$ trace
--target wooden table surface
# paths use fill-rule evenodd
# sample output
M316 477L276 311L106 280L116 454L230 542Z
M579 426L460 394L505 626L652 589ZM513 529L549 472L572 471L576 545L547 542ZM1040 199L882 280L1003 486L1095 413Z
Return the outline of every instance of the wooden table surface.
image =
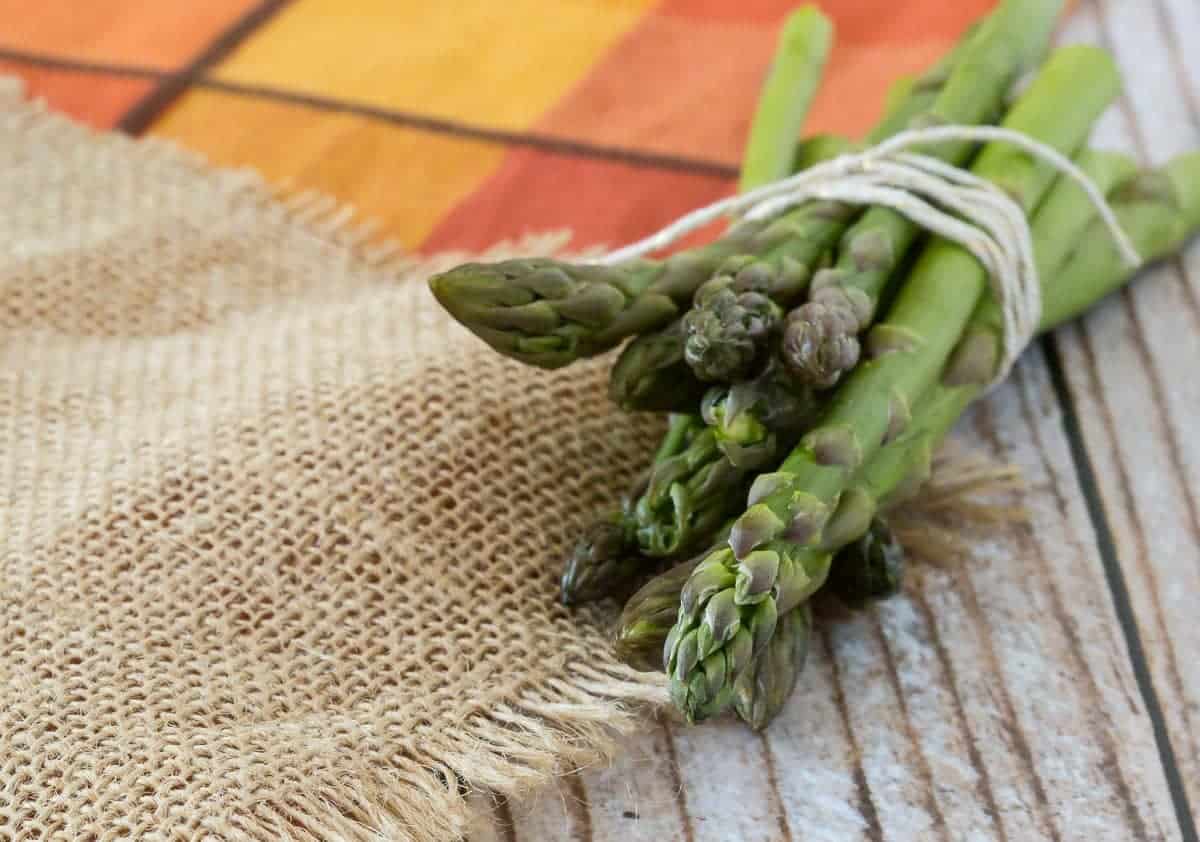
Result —
M611 766L583 770L530 804L496 806L473 839L531 842L554 840L813 840L1088 840L1197 840L1200 766L1200 245L1151 272L1137 285L1030 350L1010 381L959 426L960 437L978 451L1021 466L1031 523L1000 528L962 564L929 571L902 596L825 626L787 711L761 736L729 721L697 727L649 726ZM1143 161L1160 162L1200 142L1200 0L1084 0L1063 34L1063 42L1094 42L1114 50L1127 81L1127 94L1103 121L1095 143L1134 151Z

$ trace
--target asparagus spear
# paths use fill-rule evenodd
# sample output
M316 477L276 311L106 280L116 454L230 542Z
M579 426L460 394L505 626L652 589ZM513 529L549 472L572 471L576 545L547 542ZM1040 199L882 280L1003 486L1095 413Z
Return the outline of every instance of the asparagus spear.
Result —
M666 434L653 458L651 467L634 486L632 493L623 500L620 508L591 525L577 543L565 566L560 583L560 599L566 605L579 604L613 595L630 582L647 566L647 559L638 552L637 527L634 506L649 484L654 470L685 451L689 443L706 428L703 420L696 415L676 414L671 416Z
M815 6L806 5L791 14L784 23L780 33L777 49L752 122L743 158L739 189L744 192L783 177L791 171L793 147L818 87L833 41L833 25Z
M965 249L938 239L926 251L899 294L887 321L872 330L873 358L858 369L833 398L820 426L809 432L776 473L760 476L750 492L750 507L735 523L727 547L713 553L697 568L683 593L679 618L664 649L675 701L690 721L712 715L729 706L733 679L749 661L744 641L750 635L756 653L769 641L777 617L805 599L822 583L828 570L829 553L866 529L859 495L846 491L856 471L889 439L901 434L912 401L932 385L961 334L986 284L986 271ZM1074 46L1054 54L1004 123L1067 153L1081 145L1095 119L1117 93L1118 79L1111 61L1102 51ZM984 148L974 168L976 174L1002 185L1027 212L1032 212L1053 181L1053 170L1009 146L996 143Z
M681 591L695 568L708 554L703 553L675 565L666 571L652 578L628 599L618 620L614 637L614 646L618 659L634 668L644 671L661 671L663 667L662 654L664 643L677 618Z
M860 355L858 334L871 323L886 283L922 230L898 212L879 206L867 211L843 236L838 247L839 261L835 267L818 273L813 279L809 301L789 314L785 330L785 358L802 381L828 389L856 364ZM1004 3L979 31L974 49L966 52L927 117L930 123L970 123L983 121L1019 76L1024 66L1043 51L1063 3L1022 1ZM955 143L929 151L952 163L963 164L970 152L970 146Z
M734 685L734 708L738 716L755 731L762 731L782 709L792 692L806 660L812 633L813 617L808 603L799 606L780 619L774 635L766 647L737 678Z

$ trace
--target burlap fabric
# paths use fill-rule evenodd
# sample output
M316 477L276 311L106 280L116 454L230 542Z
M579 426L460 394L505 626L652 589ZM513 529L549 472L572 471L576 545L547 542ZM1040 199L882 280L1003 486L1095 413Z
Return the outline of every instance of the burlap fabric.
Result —
M664 692L657 678L628 671L610 658L600 612L569 613L555 603L556 573L571 538L648 457L659 422L615 417L603 394L604 362L544 374L498 358L441 314L421 280L432 270L372 249L339 209L310 197L283 204L250 174L215 171L173 147L90 132L27 102L10 82L0 94L0 482L0 582L0 839L248 839L443 840L457 838L469 823L465 795L483 790L515 795L588 758ZM544 239L524 244L524 251L554 248Z

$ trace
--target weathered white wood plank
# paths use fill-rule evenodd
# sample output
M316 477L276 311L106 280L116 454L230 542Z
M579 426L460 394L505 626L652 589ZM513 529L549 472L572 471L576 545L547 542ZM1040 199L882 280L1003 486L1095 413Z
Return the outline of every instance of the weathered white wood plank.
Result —
M1060 334L1065 369L1116 547L1182 782L1193 808L1200 804L1200 638L1195 606L1200 583L1200 440L1194 414L1200 405L1200 378L1195 369L1200 350L1200 247L1193 246L1184 257L1149 272L1139 284ZM1190 0L1148 0L1139 3L1105 0L1084 6L1076 23L1085 38L1103 43L1114 51L1126 79L1128 94L1115 118L1102 126L1104 139L1156 164L1200 144L1200 62L1192 46L1200 39L1200 5Z
M774 792L762 741L735 721L710 722L706 727L672 727L672 734L684 792L684 799L694 842L722 842L734 839L750 842L769 842L791 838L782 830L780 806Z
M587 771L581 778L589 807L592 837L597 840L617 839L644 842L686 838L687 818L683 808L681 785L675 762L671 734L665 725L651 726L646 734L627 741L622 751L610 765Z

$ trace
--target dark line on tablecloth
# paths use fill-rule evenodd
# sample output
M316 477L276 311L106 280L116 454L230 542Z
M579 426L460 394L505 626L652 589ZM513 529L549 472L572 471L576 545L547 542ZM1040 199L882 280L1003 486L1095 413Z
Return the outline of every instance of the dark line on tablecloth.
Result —
M130 134L141 134L186 91L196 79L215 66L238 47L285 6L290 0L263 0L221 33L181 71L161 78L157 85L119 120L116 127Z
M363 117L410 129L493 144L534 149L554 154L606 161L636 167L680 172L701 177L729 180L736 178L739 169L734 165L719 161L597 143L542 133L500 129L400 110L344 101L335 98L286 90L269 86L234 82L212 78L199 74L188 75L146 66L89 62L0 47L0 59L60 70L163 81L179 79L181 84L238 96L258 98L322 111Z

